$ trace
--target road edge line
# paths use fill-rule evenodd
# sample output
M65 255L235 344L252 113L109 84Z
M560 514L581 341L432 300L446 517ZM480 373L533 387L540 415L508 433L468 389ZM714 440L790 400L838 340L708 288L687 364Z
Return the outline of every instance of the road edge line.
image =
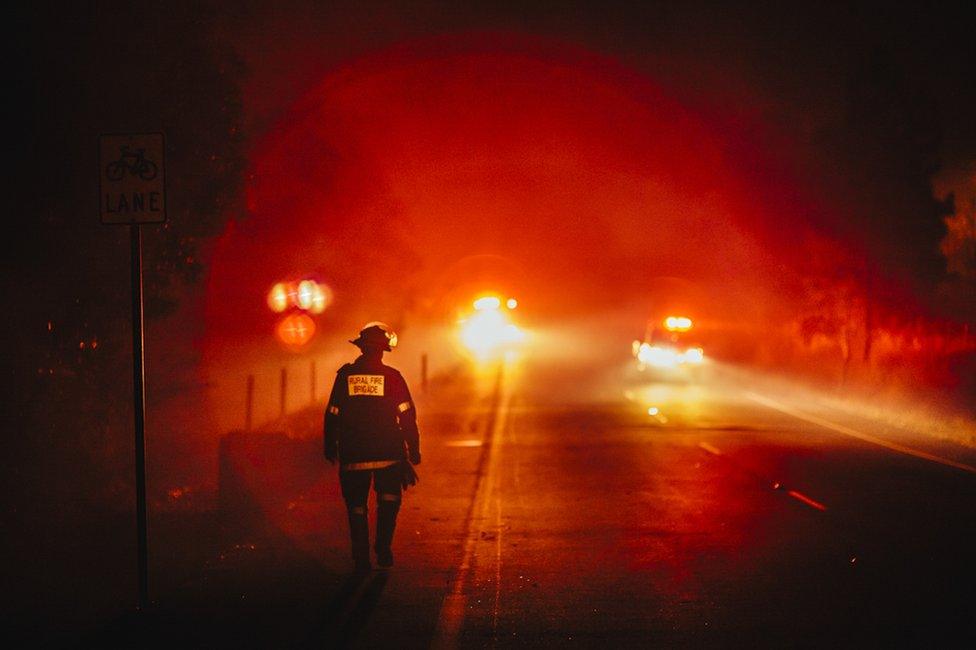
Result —
M874 444L895 452L962 470L969 473L976 474L976 467L895 443L864 433L850 427L827 420L811 414L804 413L770 398L751 391L744 391L745 396L758 403L796 418L862 441Z

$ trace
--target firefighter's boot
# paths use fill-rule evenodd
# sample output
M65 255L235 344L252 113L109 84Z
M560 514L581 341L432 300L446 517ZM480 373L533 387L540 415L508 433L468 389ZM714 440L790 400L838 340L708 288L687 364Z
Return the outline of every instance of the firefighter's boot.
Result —
M400 506L400 495L394 494L379 494L377 501L377 527L375 547L379 568L388 568L393 566L393 557L391 547L397 517Z
M352 552L355 572L360 573L371 570L369 547L369 530L366 507L365 506L348 506L348 515Z

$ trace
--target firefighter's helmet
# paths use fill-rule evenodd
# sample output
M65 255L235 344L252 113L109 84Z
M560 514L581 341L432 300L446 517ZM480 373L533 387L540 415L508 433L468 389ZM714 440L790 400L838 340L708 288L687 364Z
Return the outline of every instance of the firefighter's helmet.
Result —
M366 324L360 332L358 338L349 342L363 349L374 346L379 347L386 351L390 351L397 346L398 339L397 335L390 326L382 322L374 321Z

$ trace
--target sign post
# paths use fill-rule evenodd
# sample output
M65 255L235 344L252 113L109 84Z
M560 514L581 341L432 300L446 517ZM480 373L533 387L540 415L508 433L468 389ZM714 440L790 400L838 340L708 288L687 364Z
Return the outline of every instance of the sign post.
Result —
M142 244L141 223L165 223L166 215L164 159L164 139L161 133L151 134L103 135L99 138L100 212L102 224L126 224L130 227L133 363L133 386L134 406L138 583L138 606L144 611L149 605L148 574L148 520L146 486L145 421L145 395Z

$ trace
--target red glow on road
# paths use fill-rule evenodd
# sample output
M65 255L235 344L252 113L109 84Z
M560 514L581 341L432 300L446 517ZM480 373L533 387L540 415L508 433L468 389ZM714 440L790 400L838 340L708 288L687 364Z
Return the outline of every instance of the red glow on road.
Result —
M789 490L788 494L792 497L813 508L820 511L826 511L827 507L819 502L795 490Z

